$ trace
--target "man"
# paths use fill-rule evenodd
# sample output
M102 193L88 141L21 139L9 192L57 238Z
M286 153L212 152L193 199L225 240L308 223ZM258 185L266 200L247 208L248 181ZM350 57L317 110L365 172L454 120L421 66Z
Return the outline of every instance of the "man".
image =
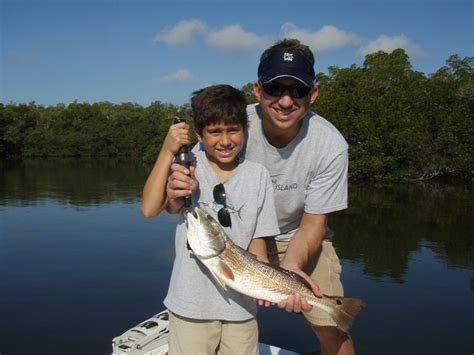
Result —
M247 159L261 163L269 170L272 180L279 227L281 232L269 246L269 256L278 258L282 267L300 274L309 281L316 295L343 296L343 289L340 280L341 265L332 245L332 234L327 225L327 214L347 208L347 190L348 146L344 138L332 124L309 110L320 93L315 85L314 58L310 49L295 39L284 39L263 51L258 69L258 79L254 86L254 92L259 104L248 106L249 128L247 143L244 152ZM292 313L302 311L319 340L323 355L335 354L342 355L355 353L350 336L337 329L328 315L310 306L300 295L294 295L277 305ZM196 188L195 180L183 174L183 169L175 164L167 186L168 197L177 198L187 195ZM318 281L318 287L306 274ZM269 302L259 301L261 305L269 306Z

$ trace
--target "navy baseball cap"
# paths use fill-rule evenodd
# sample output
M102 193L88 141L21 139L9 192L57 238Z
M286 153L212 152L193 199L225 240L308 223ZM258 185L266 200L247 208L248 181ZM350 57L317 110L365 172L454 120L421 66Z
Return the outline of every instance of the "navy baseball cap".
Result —
M288 50L278 50L270 53L264 60L260 62L258 69L258 78L261 83L264 84L281 77L291 77L296 79L310 87L313 85L315 77L314 69L311 63L300 52Z

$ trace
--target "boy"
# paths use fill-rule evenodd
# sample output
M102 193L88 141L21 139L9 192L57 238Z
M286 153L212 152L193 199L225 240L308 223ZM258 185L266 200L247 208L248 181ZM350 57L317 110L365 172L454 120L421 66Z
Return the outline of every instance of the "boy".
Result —
M228 85L215 85L194 92L191 99L196 133L200 143L193 150L197 167L189 169L199 183L199 189L192 194L192 203L205 208L210 215L220 222L229 236L237 245L252 252L258 252L260 261L268 257L262 253L264 241L261 237L274 235L279 233L274 205L272 184L267 170L261 165L238 157L243 146L247 122L245 93ZM164 303L170 311L170 329L169 354L258 354L258 329L256 321L256 301L233 290L224 290L186 247L186 224L183 217L176 229L176 255L169 288ZM177 212L183 208L184 198L168 199L166 192L167 177L174 156L182 144L189 144L188 124L180 123L171 126L156 163L145 185L142 206L143 215L151 217L158 214L165 207L171 212Z

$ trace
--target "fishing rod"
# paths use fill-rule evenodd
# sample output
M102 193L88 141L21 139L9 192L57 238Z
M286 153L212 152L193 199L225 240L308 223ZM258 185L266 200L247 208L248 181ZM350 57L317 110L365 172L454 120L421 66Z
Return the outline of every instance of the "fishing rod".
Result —
M193 161L192 155L190 149L188 145L182 145L178 151L175 156L175 162L185 167L189 170L190 165ZM192 199L191 195L189 195L184 197L184 201L185 213L191 210L192 204ZM181 123L186 121L176 116L173 119L173 124Z

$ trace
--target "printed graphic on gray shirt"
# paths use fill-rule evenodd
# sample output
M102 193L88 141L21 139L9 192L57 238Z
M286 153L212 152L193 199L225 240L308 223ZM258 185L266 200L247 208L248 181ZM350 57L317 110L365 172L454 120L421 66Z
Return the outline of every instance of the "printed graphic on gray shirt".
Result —
M271 175L271 179L274 191L288 191L295 190L299 187L297 182L289 182L291 183L285 182L281 182L282 178L279 178L285 175L283 174L278 174L276 175Z

